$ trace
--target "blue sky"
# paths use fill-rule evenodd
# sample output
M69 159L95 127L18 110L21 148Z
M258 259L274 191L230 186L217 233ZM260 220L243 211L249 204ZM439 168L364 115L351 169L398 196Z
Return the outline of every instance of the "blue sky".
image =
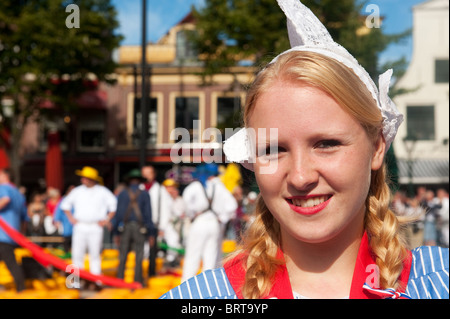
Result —
M147 39L152 42L156 42L174 25L190 12L192 4L198 8L204 4L205 0L147 0ZM369 0L366 5L373 4L378 6L380 13L384 18L382 27L385 33L398 33L412 27L412 7L417 4L425 2L427 0ZM126 37L122 42L123 45L137 45L141 44L141 14L142 0L111 0L118 12L118 17L120 24L119 32ZM380 58L380 64L388 60L394 60L404 56L410 61L412 50L412 41L410 39L397 45L392 45L383 52Z

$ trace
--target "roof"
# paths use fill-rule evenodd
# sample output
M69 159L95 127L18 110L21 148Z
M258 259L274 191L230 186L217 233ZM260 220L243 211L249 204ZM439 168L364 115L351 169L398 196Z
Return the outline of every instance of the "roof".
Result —
M195 23L195 18L191 10L179 23L176 24L179 25L180 25L188 23Z
M448 9L449 7L449 0L428 0L413 6L413 10L420 9L426 9L437 10Z

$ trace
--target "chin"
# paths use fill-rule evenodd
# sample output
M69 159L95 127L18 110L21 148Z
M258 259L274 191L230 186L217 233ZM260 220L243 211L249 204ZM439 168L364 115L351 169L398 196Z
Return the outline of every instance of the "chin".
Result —
M285 230L289 233L288 235L299 241L304 243L315 244L320 244L329 242L337 238L342 232L342 230L325 228L311 225L310 227L305 227L301 229L291 230Z

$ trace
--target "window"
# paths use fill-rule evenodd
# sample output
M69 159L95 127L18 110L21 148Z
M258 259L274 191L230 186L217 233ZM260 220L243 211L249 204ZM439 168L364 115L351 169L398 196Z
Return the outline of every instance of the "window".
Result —
M436 59L435 62L435 83L449 83L449 60L447 59Z
M240 127L240 120L241 98L239 97L217 97L217 128L221 130L228 127L233 128Z
M194 121L199 120L199 97L176 97L175 102L175 128L186 128L190 133L191 142L193 139L193 135Z
M149 105L147 105L148 117L148 136L147 145L152 145L156 144L157 140L157 117L158 119L157 110L157 98L148 98ZM140 137L142 124L141 101L141 98L134 98L134 107L133 134L132 136L133 140L133 144L139 145L140 141Z
M407 106L407 136L414 137L418 140L435 140L435 115L434 106Z
M80 116L78 126L78 149L81 151L104 151L105 147L105 113L98 113L96 114L92 114Z
M183 65L192 64L197 62L197 53L194 44L190 39L195 31L189 30L182 30L176 33L176 59L178 63Z

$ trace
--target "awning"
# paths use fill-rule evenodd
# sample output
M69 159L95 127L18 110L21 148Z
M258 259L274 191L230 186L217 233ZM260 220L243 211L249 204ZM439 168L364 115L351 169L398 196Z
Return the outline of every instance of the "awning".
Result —
M101 110L107 109L107 92L102 90L86 90L75 100L77 105L81 108L103 109ZM48 99L44 99L38 106L42 109L55 109L55 104Z
M412 163L412 170L413 184L434 184L449 183L449 159L414 159ZM399 169L399 174L400 178L399 182L402 184L409 184L409 173L408 160L404 159L398 159L397 161Z
M106 109L107 109L107 95L106 91L98 90L89 90L84 92L80 95L80 96L76 101L78 105L82 108Z

